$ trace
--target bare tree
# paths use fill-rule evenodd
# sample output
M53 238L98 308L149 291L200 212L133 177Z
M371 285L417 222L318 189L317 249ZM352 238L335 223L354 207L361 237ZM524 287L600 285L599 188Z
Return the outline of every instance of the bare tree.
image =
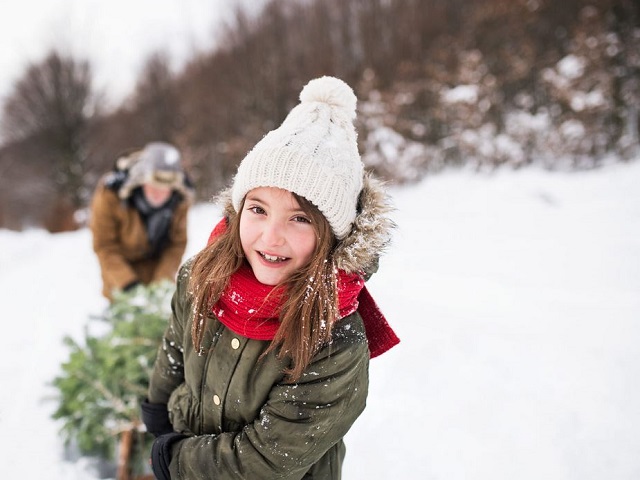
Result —
M64 56L53 50L41 62L30 64L21 78L17 80L4 106L1 127L5 140L30 146L20 157L20 162L40 165L44 173L49 171L57 196L55 202L67 205L69 210L83 206L87 195L83 182L87 159L85 149L88 126L97 106L93 101L91 68L88 62Z
M140 122L142 129L140 141L146 141L159 140L172 142L181 123L177 93L168 55L162 52L156 52L147 58L137 82L133 98L133 110L144 120Z

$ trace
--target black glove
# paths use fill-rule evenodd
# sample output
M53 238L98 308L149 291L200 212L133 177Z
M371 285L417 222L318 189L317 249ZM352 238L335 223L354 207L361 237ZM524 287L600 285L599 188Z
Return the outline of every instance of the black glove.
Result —
M141 282L137 280L135 280L131 282L124 286L123 285L122 291L127 292L131 291L132 290L136 287L141 284Z
M169 467L171 460L171 448L174 443L188 437L187 436L176 432L165 434L156 438L153 444L151 452L151 464L153 472L157 480L170 480L170 472Z
M146 427L147 431L157 437L161 435L173 432L173 428L169 418L167 406L166 404L162 404L150 403L146 398L141 404L141 414L142 420Z

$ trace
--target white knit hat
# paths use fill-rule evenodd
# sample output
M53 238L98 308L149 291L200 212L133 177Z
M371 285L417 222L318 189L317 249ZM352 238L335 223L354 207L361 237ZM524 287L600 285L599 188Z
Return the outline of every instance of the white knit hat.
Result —
M363 165L358 151L355 127L353 121L356 116L356 97L352 89L342 80L326 76L309 81L300 94L300 104L293 108L280 127L268 133L247 155L240 164L232 188L232 204L237 213L247 192L258 187L278 187L298 194L317 206L327 219L336 237L341 239L347 236L355 219L358 197L363 185Z

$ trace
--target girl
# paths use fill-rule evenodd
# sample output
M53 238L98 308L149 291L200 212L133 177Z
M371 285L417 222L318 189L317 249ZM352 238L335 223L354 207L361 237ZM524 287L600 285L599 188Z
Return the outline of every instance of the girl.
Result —
M173 313L155 363L148 394L142 408L147 430L157 436L152 449L152 468L158 479L339 479L345 451L343 437L366 406L369 359L394 346L398 340L364 287L364 277L377 266L377 258L388 242L392 223L385 215L390 210L380 184L364 175L353 124L357 100L350 87L337 78L323 77L307 83L300 96L301 103L291 111L281 126L267 134L241 162L232 187L220 196L225 206L225 218L215 227L207 246L181 268L172 305Z

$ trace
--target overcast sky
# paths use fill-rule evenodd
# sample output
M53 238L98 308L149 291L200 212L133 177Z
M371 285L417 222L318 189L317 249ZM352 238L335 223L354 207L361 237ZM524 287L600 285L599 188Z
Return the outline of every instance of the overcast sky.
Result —
M76 57L89 59L93 68L96 87L103 90L109 100L118 101L131 90L140 67L147 55L158 49L168 50L176 68L198 49L210 48L214 43L221 22L228 17L238 2L253 6L264 4L263 0L0 0L0 99L4 99L27 65L40 60L53 48Z

